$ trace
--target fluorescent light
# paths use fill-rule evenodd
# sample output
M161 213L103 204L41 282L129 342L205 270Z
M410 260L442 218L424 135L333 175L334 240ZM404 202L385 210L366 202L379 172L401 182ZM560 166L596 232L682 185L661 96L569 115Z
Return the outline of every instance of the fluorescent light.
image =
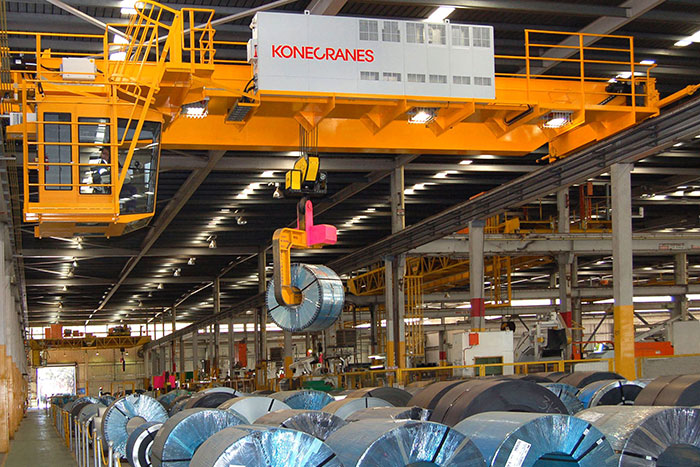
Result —
M679 147L683 145L683 143L681 142L674 144L673 147Z
M441 22L445 20L455 9L455 7L440 6L435 10L431 14L425 21L428 22Z
M405 195L411 195L415 194L415 190L412 188L407 188L409 189L405 189L404 192Z
M656 63L655 60L650 60L646 59L648 60L643 60L639 63L642 65L654 65Z
M274 171L264 171L261 175L261 177L266 178L272 178L275 176Z
M453 174L457 174L459 172L454 170L453 170L450 170L446 171L440 172L434 175L434 178L447 178L447 175Z
M429 123L434 120L437 114L437 109L433 108L414 108L408 112L409 116L409 123L414 124L425 124Z
M562 117L557 117L551 119L547 121L544 125L545 128L560 128L566 125L567 123L567 119Z
M471 165L473 162L473 160L463 160L458 164L463 165Z
M683 39L681 40L680 40L675 43L674 42L674 46L679 47L685 47L691 44L692 42L692 41L687 39Z
M134 8L136 1L137 0L123 0L121 7L120 12L123 15L133 15L137 13L136 9Z

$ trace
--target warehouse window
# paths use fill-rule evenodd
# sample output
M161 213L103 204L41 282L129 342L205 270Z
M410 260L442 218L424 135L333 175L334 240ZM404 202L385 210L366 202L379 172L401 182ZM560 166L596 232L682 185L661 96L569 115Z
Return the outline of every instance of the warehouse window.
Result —
M400 34L399 23L395 21L383 21L382 38L383 42L401 42Z
M421 74L409 73L407 75L407 80L408 82L419 83L424 83L426 82L426 78L425 74Z
M431 74L430 76L429 74L429 82L435 84L447 84L447 77L448 76L444 75Z
M421 44L425 42L424 36L425 32L424 28L424 24L416 23L412 23L408 22L410 23L406 23L406 42L409 43L421 43Z
M92 186L97 184L104 185L111 183L111 167L104 165L109 163L102 151L110 152L110 130L109 119L103 118L79 117L78 138L80 143L86 143L79 147L79 177L81 185L80 194L111 194L111 186Z
M470 28L467 26L451 25L452 37L452 46L461 46L468 47L470 44L470 37L469 32Z
M370 20L359 20L359 34L360 40L373 41L377 41L379 37L378 32L378 22Z
M361 71L360 74L360 80L369 81L379 81L379 72L369 71Z
M491 86L492 81L490 77L474 77L474 83L475 85L486 86Z
M491 46L490 28L482 27L472 27L473 45L475 47L485 47L487 48Z
M44 137L45 143L44 148L45 176L46 190L55 190L68 191L72 190L72 147L70 144L72 142L71 133L71 113L44 113L44 122L56 122L54 123L44 123ZM51 143L63 143L61 144L49 144Z
M119 196L120 210L122 214L154 212L155 192L158 169L158 160L160 152L161 123L153 121L145 121L138 137L138 144L133 153L130 164L126 168L127 172ZM136 120L131 120L127 128L128 119L119 119L117 127L117 140L131 141L134 137L137 124ZM128 152L128 145L121 146L118 152L119 172L123 172Z
M402 77L401 73L389 72L384 72L382 77L384 81L387 81L400 82Z
M429 44L438 45L446 45L446 24L429 24L427 34Z
M456 75L454 76L453 77L453 84L464 85L470 85L471 83L471 78L468 76L460 76Z

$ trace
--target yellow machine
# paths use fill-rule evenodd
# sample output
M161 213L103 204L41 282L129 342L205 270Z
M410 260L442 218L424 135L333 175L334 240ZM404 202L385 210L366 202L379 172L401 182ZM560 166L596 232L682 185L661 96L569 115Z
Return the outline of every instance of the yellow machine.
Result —
M319 170L320 160L318 156L303 155L294 163L294 168L286 173L285 180L285 188L284 193L288 196L317 196L327 194L326 173Z
M524 73L495 73L495 99L274 91L255 89L254 70L248 62L216 58L216 52L228 48L244 49L247 43L216 41L212 20L215 10L198 8L176 10L149 0L139 1L128 25L113 24L101 35L38 33L11 30L8 35L36 38L32 51L9 50L11 59L23 55L35 58L36 68L11 71L11 88L2 102L12 118L4 136L17 140L22 149L24 220L35 223L35 236L116 236L147 225L155 211L160 149L259 151L299 151L301 156L287 176L284 186L290 194L313 195L326 193L325 181L316 153L458 154L464 156L483 154L521 156L548 144L550 160L563 157L584 146L610 136L659 113L659 99L650 70L635 61L631 36L603 36L619 45L604 48L584 45L587 34L528 30L525 34L525 55L498 58L522 61ZM569 58L579 71L570 76L533 75L529 72L544 61L535 51L565 37L576 37L577 58ZM42 47L42 40L60 35L82 40L103 40L102 54L64 54ZM586 64L611 67L610 76L586 75ZM588 50L615 55L609 60L585 60ZM609 87L608 79L615 78L631 86ZM300 135L313 135L313 145L305 144ZM111 31L116 29L124 36L118 39ZM431 116L419 121L415 116Z

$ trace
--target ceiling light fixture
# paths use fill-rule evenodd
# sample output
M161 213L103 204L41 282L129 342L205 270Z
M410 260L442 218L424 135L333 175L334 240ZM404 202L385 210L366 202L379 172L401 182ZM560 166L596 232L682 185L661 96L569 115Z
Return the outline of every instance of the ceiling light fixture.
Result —
M75 267L79 266L78 265L78 263L76 259L74 257L73 259L72 266Z
M158 283L157 288L158 290L162 290L163 289L163 285L162 283Z
M243 217L241 216L237 216L236 219L237 224L239 225L243 225L247 224L247 220Z
M212 249L217 248L217 244L216 240L217 236L215 235L210 235L207 239L208 244L208 248Z
M423 108L415 107L408 112L409 118L408 122L412 124L427 124L431 122L436 118L438 109L436 108Z
M573 111L551 111L542 118L542 128L555 129L562 128L570 124Z
M646 60L639 61L641 65L646 65L648 66L653 65L656 63L655 60L646 59Z
M458 164L463 165L471 165L473 162L473 160L463 160Z
M208 106L209 98L202 99L203 100L183 105L181 109L181 114L189 118L205 118L208 114Z
M692 41L687 39L683 39L681 40L680 40L675 43L674 42L674 46L679 47L685 47L691 44L692 42Z
M181 275L181 269L179 268L175 268L173 272L173 276L176 277L180 277Z
M447 17L455 11L455 7L440 6L430 14L428 18L423 21L428 22L440 22L444 21Z
M284 198L284 195L280 188L280 186L279 184L275 184L276 188L273 194L273 198L275 199L279 199Z
M188 260L187 265L191 266L195 265L196 258L194 257L190 257Z
M270 170L271 171L264 171L261 175L262 178L271 178L275 177L275 172Z

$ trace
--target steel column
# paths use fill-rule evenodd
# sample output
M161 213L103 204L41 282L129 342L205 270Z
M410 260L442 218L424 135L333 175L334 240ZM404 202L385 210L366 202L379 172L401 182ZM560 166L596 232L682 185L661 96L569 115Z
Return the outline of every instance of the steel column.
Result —
M181 336L178 340L179 355L179 359L180 379L181 384L184 384L186 380L185 356L185 351L184 338Z
M402 368L406 366L405 336L404 318L405 314L405 300L403 284L403 280L405 273L405 253L385 258L385 282L387 333L387 342L386 349L388 366ZM391 174L390 181L391 222L392 233L397 233L405 228L404 167L396 167Z
M560 313L568 328L572 327L571 281L571 265L573 258L572 253L562 253L558 255L557 260L559 283ZM568 234L570 230L569 192L568 187L561 190L557 191L556 197L558 214L557 219L557 229L559 234Z
M636 378L634 355L634 318L633 295L633 264L632 241L631 202L631 170L634 164L626 163L619 163L611 166L613 230L613 282L614 318L615 371L631 381Z
M193 381L199 381L199 369L198 340L198 329L194 329L192 333L192 351L193 373Z
M484 279L484 230L485 222L480 220L474 220L469 223L469 261L470 301L471 306L470 313L470 323L472 331L485 331L485 325Z
M292 333L288 331L284 331L284 369L285 377L290 378L293 376L291 365L293 362L293 354Z
M259 310L259 317L260 323L258 343L260 347L259 352L259 361L267 360L266 323L267 325L267 310L264 304ZM266 283L266 248L261 245L258 255L258 293L265 293L267 284Z
M230 378L233 378L235 361L234 348L235 339L234 332L234 325L233 318L228 318L228 339L227 343L228 347L228 355L229 367L228 369ZM244 322L244 330L246 326Z
M687 253L679 253L674 256L674 279L675 285L679 285L684 286L688 284L688 270ZM680 317L681 320L688 320L688 299L686 294L682 294L673 296L673 307L671 317Z

